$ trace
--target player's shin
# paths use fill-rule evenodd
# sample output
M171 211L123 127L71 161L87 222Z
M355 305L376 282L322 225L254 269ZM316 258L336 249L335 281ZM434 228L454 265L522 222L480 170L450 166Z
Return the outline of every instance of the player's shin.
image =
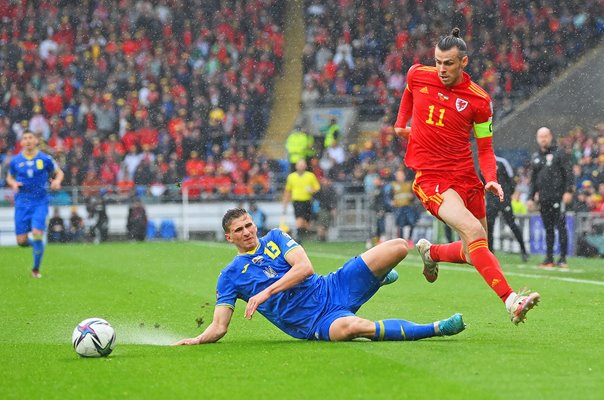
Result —
M33 269L35 270L39 270L44 251L44 248L43 237L41 236L34 235L32 243L33 251L33 256L34 260Z
M507 282L504 276L499 263L496 257L488 248L487 239L479 239L470 243L468 247L471 261L476 269L491 288L504 302L513 292L513 291Z
M435 336L435 328L433 323L429 324L417 324L409 321L396 319L389 320L381 320L375 321L376 331L372 341L412 341L431 337Z

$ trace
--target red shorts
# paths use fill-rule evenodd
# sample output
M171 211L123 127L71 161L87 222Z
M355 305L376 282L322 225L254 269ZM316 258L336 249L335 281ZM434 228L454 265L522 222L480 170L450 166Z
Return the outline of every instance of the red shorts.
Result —
M474 172L470 173L464 173L454 172L450 173L426 171L418 171L413 182L413 191L420 200L425 208L434 216L440 219L438 215L438 211L443 200L442 193L449 189L453 189L462 199L466 208L479 220L486 217L485 194L484 185L478 178Z

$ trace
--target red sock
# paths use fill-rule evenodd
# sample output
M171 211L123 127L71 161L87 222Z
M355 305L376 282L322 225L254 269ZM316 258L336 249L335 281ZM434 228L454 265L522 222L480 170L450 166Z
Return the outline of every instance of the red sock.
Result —
M447 244L435 244L431 245L430 250L430 255L433 261L437 262L441 261L455 263L467 263L463 250L463 246L462 241L457 241Z
M483 278L504 302L513 291L506 281L498 261L494 255L488 248L487 240L483 238L470 243L469 246L469 254L472 263Z

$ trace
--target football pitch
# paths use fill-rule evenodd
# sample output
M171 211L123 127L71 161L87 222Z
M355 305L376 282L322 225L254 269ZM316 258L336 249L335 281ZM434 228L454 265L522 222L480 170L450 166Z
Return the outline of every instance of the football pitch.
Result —
M528 314L528 322L514 327L500 301L470 266L442 264L438 282L427 284L421 273L420 260L414 249L398 268L400 280L381 289L358 313L369 319L401 318L421 323L433 322L461 311L468 328L457 336L410 342L380 342L358 341L342 343L310 342L289 338L257 313L252 321L243 319L244 303L238 302L228 334L218 344L176 347L167 346L180 338L197 336L212 319L217 274L235 254L235 248L223 243L197 242L157 242L90 245L48 245L42 268L43 279L30 278L31 249L0 248L0 399L113 399L122 398L167 399L371 399L602 399L604 388L603 304L604 300L604 262L600 259L571 258L569 272L540 270L533 266L542 259L535 256L524 266L517 255L499 255L510 283L516 290L526 286L541 293L543 302ZM118 342L109 358L81 359L70 346L71 333L78 322L89 317L102 317L113 323ZM365 248L363 243L308 243L306 248L317 272L325 275Z

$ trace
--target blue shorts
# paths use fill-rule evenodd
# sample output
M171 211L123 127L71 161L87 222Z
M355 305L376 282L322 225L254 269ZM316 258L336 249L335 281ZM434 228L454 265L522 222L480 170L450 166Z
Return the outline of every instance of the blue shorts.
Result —
M349 316L354 316L358 309L372 297L380 287L382 281L375 276L359 255L346 262L341 268L324 277L327 289L327 303L325 309L315 325L314 334L314 339L329 341L329 328L334 321L339 318Z
M37 205L31 205L26 207L22 206L17 206L15 209L15 231L16 235L28 234L32 229L37 229L43 231L46 229L46 221L48 213L48 204L39 204Z

